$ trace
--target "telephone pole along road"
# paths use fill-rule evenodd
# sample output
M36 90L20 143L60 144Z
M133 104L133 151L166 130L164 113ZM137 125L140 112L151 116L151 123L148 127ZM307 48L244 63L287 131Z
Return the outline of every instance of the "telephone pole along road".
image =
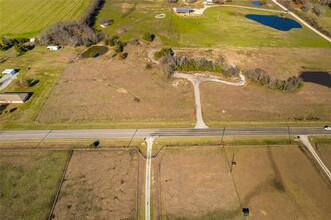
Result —
M164 128L160 129L92 129L70 130L22 130L0 131L0 140L36 140L59 139L85 139L118 138L143 138L151 136L168 137L192 137L196 136L201 137L211 137L222 136L223 132L223 128L195 129L173 128ZM224 136L287 136L310 135L331 135L331 131L327 131L322 128L302 127L289 128L285 127L278 128L225 128Z

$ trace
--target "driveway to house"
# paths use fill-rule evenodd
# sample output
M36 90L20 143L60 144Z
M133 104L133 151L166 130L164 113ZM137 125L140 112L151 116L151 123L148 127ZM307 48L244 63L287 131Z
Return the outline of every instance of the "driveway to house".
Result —
M237 86L241 86L245 84L245 76L240 73L240 76L239 74L241 80L237 82L230 82L222 80L219 77L205 74L197 74L199 73L193 74L187 74L181 73L175 72L177 73L174 73L173 77L177 78L181 78L189 80L193 85L194 89L195 100L196 116L196 123L195 127L196 129L201 128L208 128L203 119L202 112L200 96L200 91L199 87L201 82L214 82L223 83L229 85Z
M279 3L275 0L272 0L274 4L278 5L281 8L286 11L293 17L299 21L301 23L319 35L329 42L331 43L331 38L330 38L311 26L306 22L294 13L290 11L285 7Z
M313 147L312 146L310 142L309 141L308 137L305 135L299 135L300 139L302 142L307 148L313 156L314 157L316 161L320 166L327 176L328 176L329 180L331 180L331 173L320 158Z

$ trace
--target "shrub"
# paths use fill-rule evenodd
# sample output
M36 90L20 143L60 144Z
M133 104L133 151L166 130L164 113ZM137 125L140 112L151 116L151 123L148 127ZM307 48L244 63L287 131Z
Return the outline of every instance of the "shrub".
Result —
M121 52L119 53L118 54L120 59L126 59L128 55L128 53L124 52L125 53Z
M123 52L123 47L121 45L117 45L114 47L114 51L117 53L119 53Z
M324 14L325 10L323 8L320 4L316 4L313 6L313 10L315 14L319 17Z
M22 55L26 52L33 49L35 47L31 45L18 44L14 44L16 45L14 46L18 56Z
M173 56L168 55L161 57L160 63L162 68L163 76L168 79L172 76L176 69L176 64Z
M158 60L163 56L164 56L168 55L173 56L174 54L173 50L170 48L162 48L161 50L154 53L154 57L157 61Z
M143 35L143 39L150 42L154 40L155 39L155 35L148 32Z

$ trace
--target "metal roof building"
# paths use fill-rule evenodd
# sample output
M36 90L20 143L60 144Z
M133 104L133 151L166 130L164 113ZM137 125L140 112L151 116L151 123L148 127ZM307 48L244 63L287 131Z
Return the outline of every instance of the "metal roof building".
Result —
M16 70L14 69L6 69L1 73L4 74L10 74L14 75L16 72Z
M24 103L29 97L29 93L13 93L9 92L7 93L0 93L0 103Z
M189 13L187 14L194 12L194 10L190 8L178 7L179 8L175 8L175 12L178 13Z

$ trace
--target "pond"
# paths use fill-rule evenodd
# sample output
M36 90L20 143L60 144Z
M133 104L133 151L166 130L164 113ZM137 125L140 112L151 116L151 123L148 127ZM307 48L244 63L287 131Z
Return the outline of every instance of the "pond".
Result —
M309 82L317 84L331 88L331 75L327 72L302 72L300 75L304 82Z
M245 17L249 19L253 20L262 24L273 28L279 30L284 31L288 31L292 29L293 28L302 28L301 24L296 21L292 19L280 17L275 15L265 15L251 14L247 14Z
M253 1L252 4L256 6L262 6L262 2L258 1Z
M81 55L82 58L94 58L102 55L108 52L108 48L104 46L92 46Z

